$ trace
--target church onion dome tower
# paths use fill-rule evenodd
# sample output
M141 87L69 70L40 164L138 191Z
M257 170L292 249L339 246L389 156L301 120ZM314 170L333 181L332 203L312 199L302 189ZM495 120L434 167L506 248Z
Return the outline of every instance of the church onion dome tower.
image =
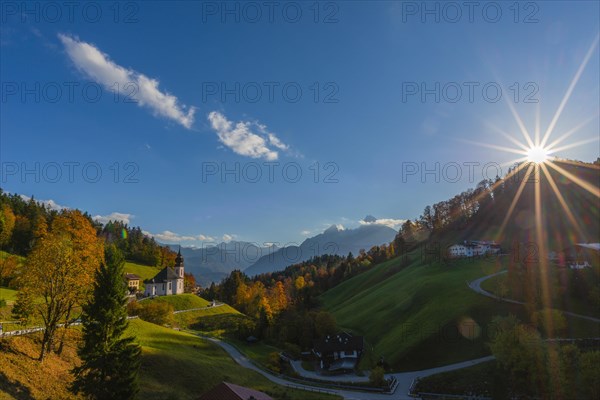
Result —
M184 274L184 262L183 257L181 254L181 246L179 246L179 250L177 256L175 260L175 264L174 269L178 277L179 277L183 278Z

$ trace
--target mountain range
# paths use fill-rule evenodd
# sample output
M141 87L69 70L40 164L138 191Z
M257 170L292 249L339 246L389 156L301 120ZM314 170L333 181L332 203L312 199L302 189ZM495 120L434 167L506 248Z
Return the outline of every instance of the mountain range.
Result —
M186 271L193 273L198 283L205 288L213 282L218 283L232 271L238 269L251 276L263 273L281 270L290 265L304 261L316 256L326 254L346 255L350 252L356 254L362 249L369 250L372 246L390 243L398 232L387 226L376 223L376 218L368 215L359 227L352 229L345 229L340 226L332 225L322 233L303 241L299 246L293 245L280 248L273 246L268 247L249 242L239 241L223 242L217 245L213 245L200 248L190 247L182 247L181 251L185 261ZM176 245L167 245L176 252L180 248Z
M218 283L232 271L237 269L244 270L264 255L277 250L277 247L260 247L255 243L240 241L230 241L199 248L193 247L181 247L181 251L185 261L186 272L191 272L202 287L208 287L213 282ZM180 247L176 245L168 245L172 250L177 251Z
M368 250L375 245L387 244L393 240L397 233L394 229L384 225L375 223L376 219L369 215L363 220L363 224L353 229L345 229L336 225L332 225L322 233L305 240L298 246L287 246L263 256L243 271L249 276L281 270L290 265L305 261L315 256L326 254L346 255L350 252L356 254L362 249Z

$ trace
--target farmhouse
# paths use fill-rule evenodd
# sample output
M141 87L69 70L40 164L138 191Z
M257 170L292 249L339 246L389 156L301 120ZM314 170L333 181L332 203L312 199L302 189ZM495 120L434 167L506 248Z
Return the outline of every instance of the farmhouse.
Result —
M494 241L464 241L464 244L456 244L448 247L448 256L451 258L474 257L487 255L492 254L498 254L500 250L500 246Z
M237 385L225 382L222 382L200 397L197 400L273 400L273 398L261 392Z
M334 335L328 335L315 343L313 353L318 357L321 371L326 372L336 372L334 373L348 372L354 370L358 363L363 352L364 346L364 338L361 336L354 336L345 332Z
M131 293L135 293L139 290L139 286L141 278L138 275L130 273L126 273L125 275L125 279L128 288Z
M183 294L184 292L184 263L180 248L175 261L175 266L172 268L167 266L156 275L152 278L145 281L145 290L144 295L145 297L152 296L161 296Z
M595 264L599 264L600 248L600 243L576 243L557 252L551 252L548 258L552 261L556 262L557 266L568 267L574 270L578 270L587 268L591 268Z

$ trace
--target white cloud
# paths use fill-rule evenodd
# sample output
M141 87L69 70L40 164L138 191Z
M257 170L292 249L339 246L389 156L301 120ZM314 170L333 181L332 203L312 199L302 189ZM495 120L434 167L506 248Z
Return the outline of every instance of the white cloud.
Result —
M143 231L144 234L151 237L163 242L172 242L174 243L188 241L193 241L197 240L197 237L191 236L180 235L176 233L172 232L168 230L166 230L161 233L154 234L147 231Z
M152 237L156 239L161 242L171 243L192 242L213 242L213 243L217 241L215 237L202 234L197 235L193 236L189 235L183 235L167 230L160 233L152 233L148 231L142 231L147 236ZM234 234L225 234L222 236L222 240L227 242L232 240L237 236Z
M406 220L398 219L384 218L382 219L375 219L377 220L371 222L367 222L363 220L359 221L360 225L371 225L375 224L384 225L390 227L390 228L398 230L401 226Z
M47 200L40 200L36 199L35 201L39 204L41 204L45 205L48 209L59 211L65 209L70 209L69 207L60 205L55 202L55 201L51 199ZM25 195L20 194L20 197L26 201L29 201L31 198Z
M306 236L310 235L312 232L309 230L303 230L302 232L301 230L301 235Z
M253 158L263 158L269 160L278 160L278 152L269 147L269 145L281 150L288 150L289 146L285 145L275 134L268 132L266 126L254 122L240 121L236 123L228 120L224 114L214 111L207 116L212 128L217 134L221 143L233 150L235 153Z
M113 212L113 213L104 216L100 215L97 215L93 217L94 220L103 224L105 224L112 220L113 221L117 221L122 222L126 224L130 224L131 219L135 216L134 215L126 213Z
M103 53L95 46L64 34L57 34L69 57L78 69L86 75L109 90L114 91L116 85L121 95L127 93L127 98L136 101L139 105L148 107L157 115L176 121L186 128L190 129L194 121L195 107L189 107L186 112L185 106L179 104L177 97L159 90L159 82L140 73L114 63L107 54Z
M206 235L201 234L196 236L196 239L200 241L206 241L213 242L214 240L214 238L210 236L206 236Z
M280 139L275 136L274 134L270 133L268 133L268 136L270 144L282 150L288 150L289 148L289 146L282 143Z

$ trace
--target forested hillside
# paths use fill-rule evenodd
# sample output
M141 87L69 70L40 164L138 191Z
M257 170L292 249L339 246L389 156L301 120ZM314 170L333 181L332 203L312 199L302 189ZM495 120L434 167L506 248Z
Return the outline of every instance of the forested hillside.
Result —
M9 253L24 256L29 254L39 239L61 212L33 199L19 195L3 192L0 187L0 249ZM123 253L127 260L153 266L161 266L172 265L176 254L166 246L159 245L154 239L144 235L139 227L131 227L119 221L109 221L106 225L94 220L87 212L83 212L83 216L95 227L98 236L105 238L107 243L114 243Z

